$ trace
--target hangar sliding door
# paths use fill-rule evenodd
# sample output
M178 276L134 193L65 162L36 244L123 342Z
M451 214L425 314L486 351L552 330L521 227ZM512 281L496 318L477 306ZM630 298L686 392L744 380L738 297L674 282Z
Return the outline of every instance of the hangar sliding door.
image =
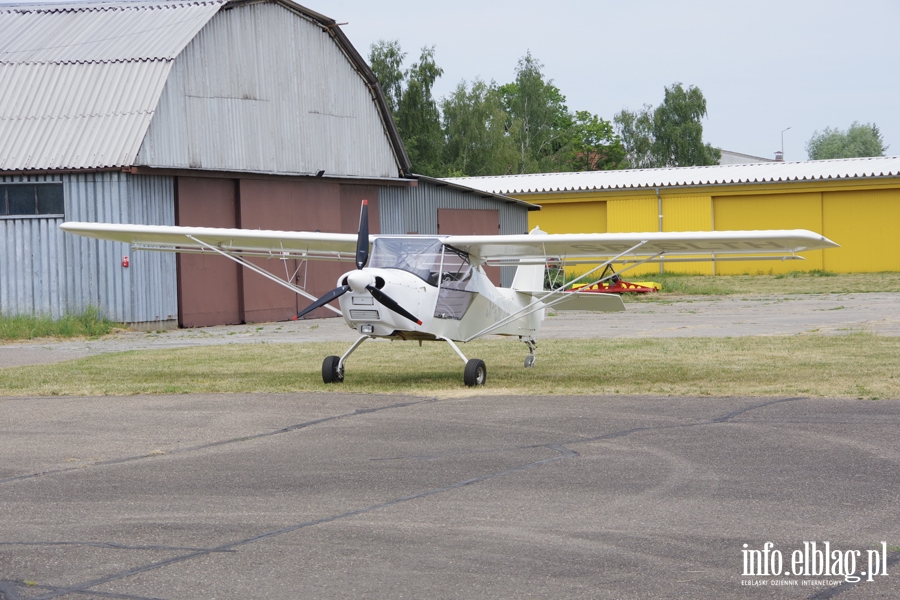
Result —
M789 194L749 195L713 197L714 227L715 231L742 230L797 229L805 229L822 234L822 195L818 193L793 193ZM723 262L716 265L716 273L729 275L785 273L793 271L805 271L823 268L823 250L800 253L806 261L779 261L775 260Z
M897 249L897 239L900 228L900 190L896 189L876 190L823 192L823 234L842 246L824 251L824 268L829 271L842 273L863 272L900 271L900 253Z
M256 179L231 179L178 177L176 187L176 224L186 226L356 233L358 229L361 199L369 200L370 234L379 233L378 187L348 184L312 178ZM312 301L224 257L179 254L177 258L179 326L190 327L288 320ZM251 258L251 262L281 278L290 278L308 292L317 297L333 289L339 276L354 268L353 262L283 260L275 256L271 258ZM332 311L322 308L311 313L307 318L336 317Z
M178 295L179 327L194 327L227 324L237 324L242 322L239 290L241 275L239 265L224 257L178 254L176 260ZM176 225L232 228L237 227L237 213L236 180L228 179L176 177Z
M541 211L532 211L528 213L529 225L529 230L538 227L549 234L576 233L607 233L607 205L606 201L595 200L586 202L569 202L549 203L541 204Z
M307 178L304 179L264 180L244 179L240 181L240 227L244 229L266 229L290 231L310 231L356 233L358 229L361 199L369 200L370 234L380 233L377 186L350 185ZM256 273L245 269L242 278L243 321L247 323L288 320L309 304L310 300ZM252 259L253 263L275 275L284 278L292 277L295 284L317 297L333 290L340 275L354 268L353 262L310 261L286 260L274 257ZM304 318L322 318L337 316L333 311L323 308L312 312ZM331 304L338 307L337 300Z
M713 223L712 208L712 200L710 196L683 196L671 197L663 196L662 201L662 232L690 232L711 231ZM686 256L682 258L702 258L703 262L681 262L663 263L662 268L663 272L714 275L713 264L704 260L710 255L701 255Z
M293 183L289 181L245 180L240 180L240 228L249 229L293 230L293 208L294 196ZM297 293L247 269L243 269L242 280L243 321L247 323L286 320L297 313ZM275 256L271 258L252 258L248 261L281 278L295 277L299 261L291 259L285 261Z

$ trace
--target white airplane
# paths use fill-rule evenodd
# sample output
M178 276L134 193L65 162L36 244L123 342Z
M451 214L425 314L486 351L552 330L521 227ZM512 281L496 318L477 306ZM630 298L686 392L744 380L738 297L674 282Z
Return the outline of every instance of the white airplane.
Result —
M797 252L838 246L826 238L808 230L759 231L573 234L547 234L536 228L530 234L473 236L369 235L367 201L363 200L358 235L349 234L70 222L60 225L62 230L79 235L128 243L135 250L166 251L222 255L314 301L298 314L298 318L322 306L342 315L348 326L362 334L342 356L325 357L321 373L325 384L344 381L345 361L358 346L370 338L447 342L465 364L464 381L467 386L484 385L487 374L484 360L467 358L457 345L491 334L518 337L530 349L524 367L534 365L535 339L547 308L560 310L625 311L619 295L568 291L567 287L580 282L598 283L616 275L596 276L612 264L622 265L619 272L647 263L721 260L802 259ZM291 282L247 261L247 257L312 260L356 261L356 268L340 277L334 290L316 298ZM587 272L557 290L544 290L544 270L548 260L560 265L592 265ZM483 269L487 265L515 265L517 269L510 289L493 286ZM328 303L338 299L340 311Z

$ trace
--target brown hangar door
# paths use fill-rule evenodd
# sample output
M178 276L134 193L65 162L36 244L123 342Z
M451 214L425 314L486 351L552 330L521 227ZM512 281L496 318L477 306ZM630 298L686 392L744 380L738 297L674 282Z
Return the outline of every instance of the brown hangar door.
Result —
M440 235L498 235L500 230L499 217L499 210L465 209L438 209L438 223L437 230ZM501 285L501 274L500 267L485 267L485 272L496 287Z
M176 225L188 226L357 233L361 200L369 200L370 233L379 233L378 189L374 186L345 184L312 179L234 179L178 177L176 185ZM177 254L179 326L190 327L288 320L309 304L310 300L222 256ZM353 262L308 261L305 265L294 259L284 260L274 257L247 260L283 279L291 277L296 284L317 297L333 289L340 275L354 268ZM338 316L322 307L305 318L319 318Z
M261 180L245 179L240 181L240 226L244 229L258 229L358 233L361 199L368 199L370 233L380 233L377 186L350 185L318 180ZM247 323L288 320L313 301L245 268L243 274L242 295L243 321ZM280 278L293 277L293 282L318 298L335 288L339 277L344 273L355 268L353 262L307 261L257 258L250 261ZM304 318L321 318L338 316L333 312L322 307Z
M178 253L176 257L178 314L179 327L194 327L241 323L240 284L242 267L222 256L206 256ZM238 227L237 181L231 179L176 177L176 225L230 228Z

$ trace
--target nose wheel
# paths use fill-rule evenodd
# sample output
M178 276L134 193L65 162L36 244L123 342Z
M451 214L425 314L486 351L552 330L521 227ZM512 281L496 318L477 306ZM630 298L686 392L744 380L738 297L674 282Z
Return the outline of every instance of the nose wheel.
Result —
M322 367L322 374L323 382L327 384L332 383L342 383L344 380L344 361L370 336L360 336L347 352L341 357L333 356L329 356L324 359Z
M322 369L322 376L324 383L341 383L344 379L344 371L343 367L340 363L340 357L336 356L329 356L324 359Z

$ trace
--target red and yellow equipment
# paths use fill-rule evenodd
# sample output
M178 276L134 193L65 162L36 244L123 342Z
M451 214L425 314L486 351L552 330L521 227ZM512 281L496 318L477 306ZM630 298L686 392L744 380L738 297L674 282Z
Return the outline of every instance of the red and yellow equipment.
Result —
M656 292L661 289L661 284L654 282L627 282L617 278L616 280L603 282L591 285L583 284L576 284L572 286L572 291L584 292L607 293L645 293Z

